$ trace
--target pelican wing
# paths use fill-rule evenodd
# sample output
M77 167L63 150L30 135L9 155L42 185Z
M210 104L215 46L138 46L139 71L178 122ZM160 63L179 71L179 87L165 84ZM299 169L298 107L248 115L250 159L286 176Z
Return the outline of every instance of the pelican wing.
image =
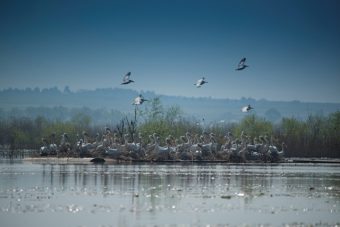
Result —
M244 112L248 112L249 111L248 106L243 106L245 107L242 107L241 111Z
M128 82L130 80L131 72L128 72L123 78L123 82Z
M239 68L243 67L245 63L246 59L247 58L242 58L238 65Z
M206 83L205 79L203 78L202 78L198 80L195 85L198 87L200 87L205 83Z
M149 101L147 99L143 99L145 98L141 95L139 95L139 96L135 98L133 104L136 105L140 105L145 101Z
M140 105L142 102L142 97L139 96L134 99L134 103L132 104L136 105Z

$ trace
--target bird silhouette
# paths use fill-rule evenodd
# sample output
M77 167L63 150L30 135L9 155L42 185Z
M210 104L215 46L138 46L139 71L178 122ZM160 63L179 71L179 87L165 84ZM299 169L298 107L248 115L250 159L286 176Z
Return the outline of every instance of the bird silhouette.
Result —
M125 85L128 84L132 82L134 82L134 81L130 79L131 73L132 72L128 72L123 78L123 83L122 81L121 85Z
M239 71L245 69L246 67L250 67L249 66L245 64L246 58L244 58L246 57L242 58L238 65L239 66L235 69Z
M200 87L204 84L209 82L205 81L205 77L203 77L197 81L194 85L196 85L197 89L198 88Z
M244 112L248 112L253 109L255 109L249 105L246 106L242 107L241 111Z
M149 100L145 99L141 94L135 98L133 104L134 105L141 105L144 101L148 101Z

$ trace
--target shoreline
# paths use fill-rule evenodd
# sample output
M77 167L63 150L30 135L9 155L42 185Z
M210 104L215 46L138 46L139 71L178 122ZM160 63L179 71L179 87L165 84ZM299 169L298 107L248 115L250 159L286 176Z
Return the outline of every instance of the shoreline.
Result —
M118 160L110 158L101 158L94 160L96 158L82 158L68 157L70 158L64 157L27 157L22 159L25 162L39 163L46 164L110 164L133 163L150 163L154 164L175 163L218 163L241 164L267 164L273 165L291 163L296 163L327 164L340 164L340 159L332 158L289 158L282 162L273 163L267 162L252 162L250 161L245 163L241 163L231 162L223 160L174 160L153 161L145 160Z

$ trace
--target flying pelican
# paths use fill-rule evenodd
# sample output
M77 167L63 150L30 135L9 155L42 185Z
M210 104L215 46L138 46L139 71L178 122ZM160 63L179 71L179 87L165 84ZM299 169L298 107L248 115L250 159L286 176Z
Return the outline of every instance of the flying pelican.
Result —
M209 82L205 81L205 77L203 77L197 81L194 85L196 85L197 89L198 88L200 87L204 84Z
M249 105L246 106L242 107L241 111L244 112L248 112L252 109L255 109Z
M245 69L246 67L250 67L249 66L245 64L246 58L244 58L246 57L242 58L238 65L238 68L235 69L239 71Z
M134 81L130 79L131 73L132 72L128 72L123 78L123 83L122 81L121 85L125 85L128 84L132 82L134 82Z
M134 105L141 105L144 101L148 101L149 100L145 99L144 98L141 94L135 98L133 104Z

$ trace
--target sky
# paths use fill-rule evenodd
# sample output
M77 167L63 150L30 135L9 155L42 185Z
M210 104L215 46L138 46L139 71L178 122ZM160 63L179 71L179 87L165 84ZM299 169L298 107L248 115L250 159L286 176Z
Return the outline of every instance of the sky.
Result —
M158 94L193 97L204 97L238 99L244 97L248 98L284 101L296 100L310 102L340 102L340 1L336 0L239 0L235 1L221 0L100 0L1 0L0 5L0 89L34 87L47 88L56 86L62 89L67 85L74 91L85 89L110 88L128 88L140 91L153 91ZM242 57L246 57L249 67L241 71L234 70ZM122 79L127 72L131 72L131 77L135 82L128 85L121 85ZM204 75L208 83L199 88L194 87L194 83Z

